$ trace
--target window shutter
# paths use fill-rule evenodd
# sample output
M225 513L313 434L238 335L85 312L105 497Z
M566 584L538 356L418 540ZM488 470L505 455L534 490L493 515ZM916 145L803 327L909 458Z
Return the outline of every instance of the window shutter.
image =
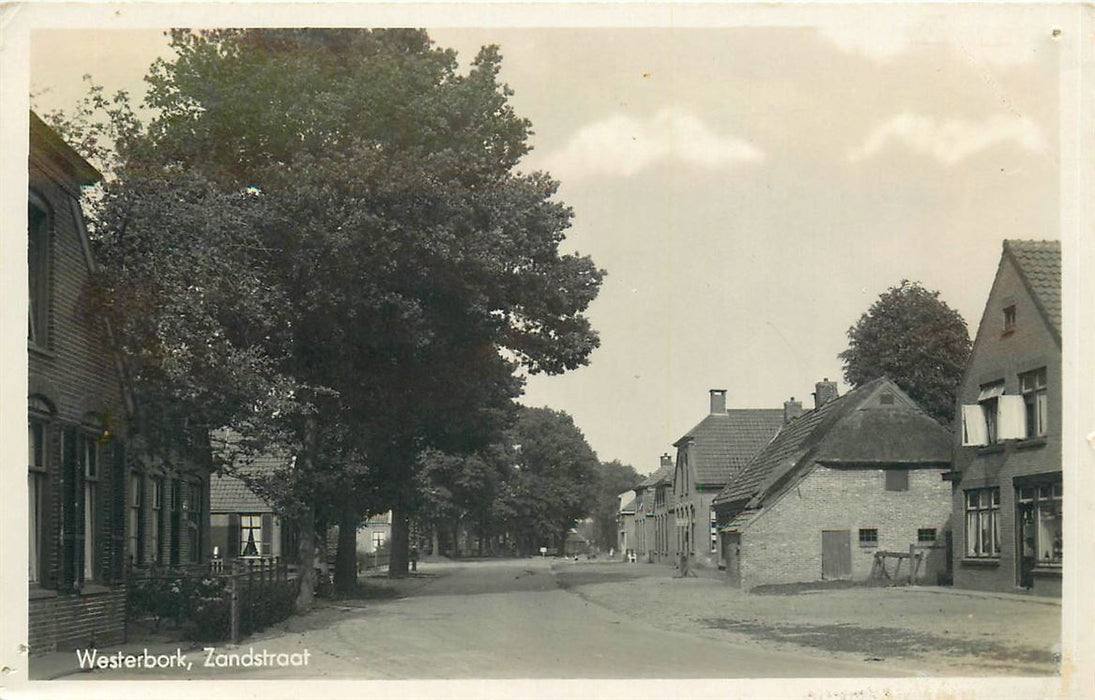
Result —
M77 519L76 503L77 497L76 483L77 461L75 432L70 429L64 429L62 435L62 473L61 494L62 522L60 579L57 587L64 591L71 590L76 580L76 536L75 523Z
M987 425L982 407L978 404L962 405L963 439L962 446L978 446L987 444Z
M230 513L228 516L228 537L226 559L234 559L239 556L240 534L240 517L238 513Z
M272 552L271 544L272 540L273 524L273 516L269 514L264 514L261 518L261 550L260 552L262 556L271 556Z
M111 515L113 579L118 582L124 578L125 550L126 539L125 533L126 491L127 486L124 453L124 447L118 440L113 440L112 480L113 494Z
M136 538L137 548L135 555L135 564L143 566L145 559L145 478L143 473L138 473L136 483L136 493L134 497L137 508L137 534Z
M998 399L998 433L1000 439L1021 439L1026 437L1025 408L1023 397L1018 395L1001 395Z
M47 473L41 480L42 493L41 497L42 517L41 525L42 529L39 556L39 581L41 586L51 589L57 586L56 572L54 566L56 534L53 529L52 506L54 489L57 487L55 473L50 463L52 455L57 454L57 448L54 443L57 433L51 425L46 425L44 438L47 445L46 451L47 459Z

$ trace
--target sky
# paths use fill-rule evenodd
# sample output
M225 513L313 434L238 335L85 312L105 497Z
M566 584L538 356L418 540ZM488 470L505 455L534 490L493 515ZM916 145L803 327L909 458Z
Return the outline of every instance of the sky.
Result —
M661 26L536 27L425 23L433 40L470 61L481 44L499 44L503 58L502 79L515 91L510 103L533 124L532 151L520 164L521 170L548 170L560 183L558 198L574 208L575 218L563 249L590 255L608 275L588 314L602 341L588 366L557 377L530 376L523 402L570 412L601 460L619 459L646 474L657 468L659 455L707 414L709 388L727 389L730 408L777 408L792 395L809 407L815 381L842 378L838 353L847 347L847 330L884 290L909 278L937 291L976 331L1005 238L1056 239L1061 231L1061 40L1053 7L846 7L832 12L786 7L759 17L655 22ZM142 78L153 59L169 55L161 30L35 30L30 43L30 88L39 111L72 107L83 91L85 72L107 88L143 93Z

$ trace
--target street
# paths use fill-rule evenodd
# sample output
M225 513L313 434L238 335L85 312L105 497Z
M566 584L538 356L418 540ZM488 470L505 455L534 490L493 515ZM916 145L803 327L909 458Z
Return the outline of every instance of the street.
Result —
M191 670L104 669L81 677L99 679L221 679L322 678L365 679L565 678L869 677L907 675L902 671L871 662L846 660L749 643L734 643L653 626L640 614L622 614L590 602L570 589L583 581L580 565L544 559L486 561L425 566L422 575L396 584L406 598L326 604L312 614L292 619L285 629L267 631L246 639L237 651L276 654L309 653L308 667L203 667L206 653L198 649L188 652ZM621 564L589 569L600 581L625 580L642 569Z

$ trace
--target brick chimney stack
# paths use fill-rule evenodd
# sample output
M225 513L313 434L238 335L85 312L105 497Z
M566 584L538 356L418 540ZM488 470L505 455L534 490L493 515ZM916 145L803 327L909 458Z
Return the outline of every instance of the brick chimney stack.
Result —
M723 389L710 389L710 414L726 414L726 396L727 390Z
M798 401L792 396L789 401L785 401L783 405L784 415L784 424L787 424L802 415L803 411L802 403Z
M673 459L667 452L661 456L660 461L660 465L662 468L669 467L673 466Z
M816 383L814 395L815 408L820 408L838 397L838 388L836 382L832 382L826 377L820 382Z

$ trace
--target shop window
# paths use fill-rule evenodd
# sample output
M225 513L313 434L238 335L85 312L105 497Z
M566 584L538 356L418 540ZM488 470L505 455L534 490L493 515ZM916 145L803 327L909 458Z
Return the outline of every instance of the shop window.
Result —
M1061 566L1063 559L1062 483L1053 483L1019 488L1017 492L1017 506L1023 557L1033 558L1035 566Z
M998 526L1000 497L998 488L969 489L965 493L966 535L966 556L973 558L999 558L999 543Z
M1047 432L1047 421L1048 405L1046 379L1046 368L1041 369L1019 375L1020 389L1024 406L1025 437L1032 437L1045 436Z

